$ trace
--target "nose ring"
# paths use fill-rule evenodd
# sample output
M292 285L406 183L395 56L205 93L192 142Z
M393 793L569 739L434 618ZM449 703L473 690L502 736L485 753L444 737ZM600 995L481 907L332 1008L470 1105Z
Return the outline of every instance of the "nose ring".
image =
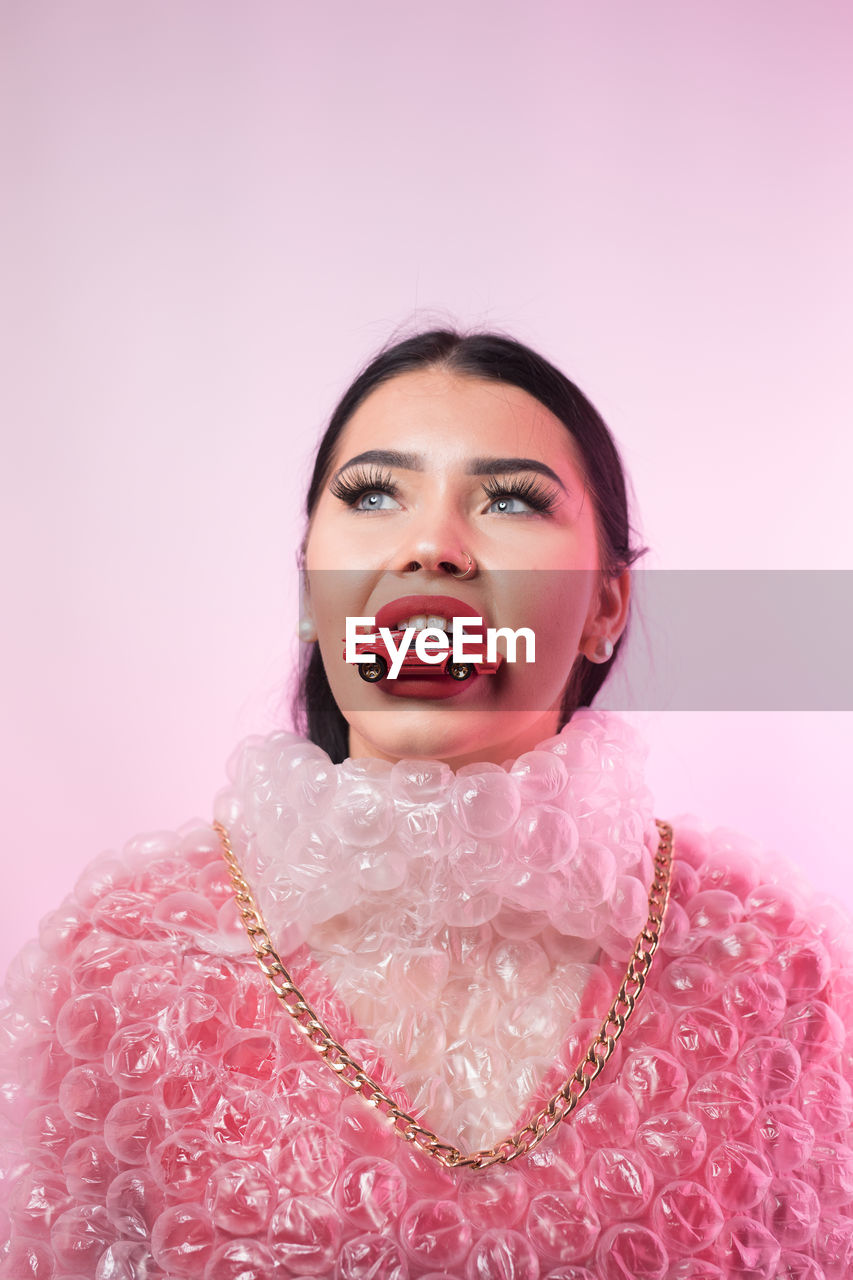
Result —
M466 552L463 551L467 561L467 567L465 571L466 572L454 574L460 580L466 579L473 575L475 563L471 556Z

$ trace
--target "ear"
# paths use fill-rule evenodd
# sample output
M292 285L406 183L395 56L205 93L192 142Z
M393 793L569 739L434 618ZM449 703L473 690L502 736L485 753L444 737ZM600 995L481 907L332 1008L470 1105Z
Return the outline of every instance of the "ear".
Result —
M299 618L296 630L301 641L310 642L319 639L311 608L310 593L307 571L300 565L299 580Z
M631 591L631 571L627 568L613 576L602 576L598 589L589 611L578 651L592 661L602 662L602 658L598 647L605 640L615 646L626 625Z

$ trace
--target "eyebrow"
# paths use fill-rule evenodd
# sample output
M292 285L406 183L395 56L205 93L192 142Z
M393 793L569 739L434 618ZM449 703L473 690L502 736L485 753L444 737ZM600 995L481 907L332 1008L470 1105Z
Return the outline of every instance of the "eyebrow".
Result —
M558 474L543 462L531 458L517 457L480 456L469 459L465 474L478 476L502 474L523 471L535 472L548 477L554 481L567 493L566 487ZM417 471L425 471L423 456L418 454L393 450L368 450L353 457L335 472L332 481L352 466L373 463Z

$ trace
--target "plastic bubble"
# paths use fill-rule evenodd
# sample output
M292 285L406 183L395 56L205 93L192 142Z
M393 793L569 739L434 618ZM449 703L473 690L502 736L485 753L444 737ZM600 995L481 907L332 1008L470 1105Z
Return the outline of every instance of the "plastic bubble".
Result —
M382 1230L399 1220L405 1207L407 1198L407 1184L402 1171L389 1160L370 1158L357 1158L343 1170L337 1184L337 1204L340 1211L355 1228L362 1232Z
M739 1072L749 1083L757 1098L764 1102L787 1099L797 1086L801 1072L801 1062L795 1046L787 1039L767 1036L754 1039L744 1047L739 1056L738 1065Z
M614 1083L592 1092L577 1111L574 1127L588 1148L608 1146L625 1147L633 1140L639 1121L639 1110L633 1097L622 1085Z
M553 1262L568 1263L581 1261L591 1254L600 1233L600 1218L589 1198L575 1191L543 1192L531 1201L526 1224L528 1237L543 1257Z
M516 857L524 866L539 872L546 873L572 863L578 851L578 833L576 824L564 811L553 806L544 805L527 815L514 826L514 837L517 842Z
M703 1258L687 1257L674 1262L666 1274L666 1280L727 1280L721 1268L713 1262Z
M123 1237L147 1242L156 1221L164 1208L164 1193L148 1171L140 1169L130 1169L118 1173L111 1181L106 1193L105 1204L110 1222Z
M114 1082L109 1078L101 1065L91 1063L75 1067L66 1073L59 1087L59 1103L68 1121L79 1130L94 1132L103 1130L106 1116L118 1099L119 1091Z
M117 973L112 982L111 991L113 1005L125 1022L143 1021L155 1017L169 1006L178 992L178 987L172 971L166 966L142 964Z
M775 967L792 1003L799 1003L820 995L829 977L831 965L829 956L823 944L817 939L798 939L794 938L783 942L775 958Z
M154 1095L162 1105L163 1112L170 1117L175 1124L179 1124L182 1116L188 1113L207 1115L210 1111L213 1102L220 1092L217 1074L214 1065L195 1054L178 1055L170 1065L169 1073L156 1080L154 1087Z
M10 1244L9 1248L0 1258L0 1279L5 1280L55 1280L54 1254L48 1244L30 1239L18 1239Z
M685 955L670 959L660 973L657 988L665 998L677 1007L696 1005L706 1005L712 1003L719 993L722 985L720 977L706 962L695 956Z
M709 1154L706 1174L708 1185L720 1204L728 1210L749 1209L763 1202L772 1179L772 1172L768 1161L757 1149L745 1143L730 1141L719 1145Z
M354 1094L341 1100L337 1127L339 1138L353 1155L382 1159L394 1157L399 1141L379 1112L365 1105L363 1099ZM420 1101L413 1086L408 1092L412 1102L412 1112L418 1112ZM431 1084L435 1078L427 1074L426 1078ZM417 1077L412 1074L413 1085ZM430 1112L430 1120L434 1118Z
M781 1249L779 1244L761 1222L741 1214L736 1214L727 1220L717 1240L727 1277L754 1280L775 1280Z
M75 885L75 897L82 908L91 908L96 902L127 879L127 865L114 853L105 853L91 862L81 874Z
M672 1033L681 1057L690 1075L700 1076L725 1067L734 1056L739 1046L739 1037L737 1028L730 1020L713 1008L695 1007L678 1014L674 1020Z
M420 1200L411 1205L402 1218L400 1224L400 1239L411 1259L419 1265L452 1269L461 1263L467 1254L472 1240L472 1228L456 1203L449 1201L426 1201Z
M80 1135L80 1130L68 1118L61 1106L56 1103L51 1103L30 1110L23 1122L21 1132L22 1140L26 1147L37 1150L43 1156L58 1164L68 1148Z
M46 915L39 924L39 941L45 952L56 957L60 961L66 960L87 931L90 912L79 902L70 897L58 908Z
M62 1170L70 1194L78 1201L103 1202L107 1188L117 1171L115 1161L101 1137L91 1134L70 1145L62 1159Z
M216 1237L216 1231L208 1212L198 1204L189 1203L167 1208L156 1220L151 1235L151 1247L156 1261L168 1274L183 1277L198 1277L212 1254Z
M150 934L157 935L159 931L152 922L152 909L155 905L151 895L126 888L115 888L99 899L92 907L92 919L95 924L121 937L138 939Z
M406 1257L400 1245L391 1237L375 1233L365 1233L349 1240L342 1244L335 1273L335 1280L380 1280L409 1280L410 1272Z
M846 1038L846 1028L838 1014L824 1001L815 999L791 1007L780 1025L780 1033L792 1043L797 1050L802 1066L809 1066L825 1064L834 1065L844 1047Z
M801 1076L798 1091L800 1109L804 1119L818 1134L841 1132L853 1123L853 1092L849 1083L838 1071L826 1066L808 1067Z
M673 1055L663 1050L655 1049L638 1049L628 1055L619 1076L619 1083L633 1098L642 1119L651 1114L679 1108L687 1093L688 1079L685 1069Z
M581 841L569 868L570 902L573 909L583 911L596 907L616 891L618 876L618 863L612 850L598 841L587 839ZM644 893L643 897L644 917L646 902Z
M603 1280L663 1280L669 1260L669 1256L662 1241L654 1232L639 1224L630 1223L609 1228L600 1238L595 1257L598 1271Z
M390 777L390 789L394 799L404 805L419 806L430 803L446 803L448 788L452 785L453 777L450 767L443 762L433 760L401 759L392 766Z
M816 1233L812 1246L815 1258L823 1270L826 1280L843 1280L850 1275L853 1267L853 1223L847 1214L840 1216L824 1213L822 1217L821 1230Z
M639 1216L649 1203L654 1189L654 1176L640 1155L627 1149L601 1148L592 1153L588 1159L583 1181L585 1193L603 1222Z
M708 1143L706 1130L698 1118L685 1111L672 1111L653 1115L638 1127L637 1134L637 1146L649 1166L658 1178L667 1178L673 1174L683 1178L697 1170L704 1161Z
M745 1032L752 1035L763 1035L775 1029L784 1015L787 1001L785 991L779 979L772 974L764 971L736 974L723 992L723 1005L728 1016Z
M159 1185L168 1190L172 1200L197 1202L203 1198L211 1174L219 1162L218 1155L212 1148L208 1139L193 1128L189 1127L167 1137L151 1152L150 1165L151 1171Z
M727 1071L710 1072L695 1083L687 1098L687 1110L701 1122L710 1141L720 1137L733 1137L742 1134L752 1123L761 1105L761 1100L756 1097L748 1081Z
M451 790L451 806L463 829L469 834L487 839L491 839L509 830L517 820L520 810L518 780L500 771L496 773L479 773L458 777Z
M341 782L335 795L333 806L328 815L328 822L337 836L343 841L357 846L378 844L387 839L394 825L395 814L393 804L383 787L367 777Z
M725 890L702 890L692 897L688 911L692 930L713 934L724 934L743 917L744 910L743 903L739 897Z
M239 1239L221 1244L214 1251L204 1269L203 1280L266 1280L275 1274L275 1257L271 1250L262 1242L252 1239Z
M507 998L518 998L523 993L531 994L541 987L550 969L547 957L541 946L533 940L510 941L506 940L497 943L489 958L488 971L497 983L499 991Z
M790 1172L799 1168L810 1159L815 1140L815 1131L795 1108L782 1103L774 1103L763 1108L757 1116L753 1131L753 1139L756 1145L769 1160L773 1169L781 1173Z
M466 1179L459 1184L458 1203L465 1216L477 1230L489 1230L501 1227L516 1227L521 1221L529 1203L529 1191L525 1181L517 1177L511 1168L494 1167L481 1172L476 1179Z
M815 1143L812 1153L812 1179L822 1205L837 1208L849 1204L853 1193L853 1150L844 1142L824 1142Z
M10 1183L8 1191L8 1205L11 1219L22 1236L35 1239L45 1238L60 1215L73 1206L73 1201L60 1170L52 1167L46 1169L34 1167L22 1170L17 1178Z
M555 800L564 791L568 778L568 773L564 761L557 755L549 751L534 750L525 753L518 757L511 767L510 772L518 781L520 792L524 799L535 803L546 804Z
M523 1234L513 1230L501 1228L487 1231L480 1236L469 1253L465 1269L465 1280L539 1280L540 1272L539 1262L533 1247Z
M119 1029L111 1039L104 1056L105 1069L120 1089L133 1092L149 1090L162 1073L167 1057L167 1043L164 1033L156 1026L146 1023L136 1023Z
M89 991L108 989L116 975L139 963L142 955L139 942L119 938L113 933L93 929L83 935L70 957L70 967L72 978L79 989Z
M316 1196L332 1187L342 1166L344 1158L339 1137L332 1129L323 1124L314 1122L294 1126L283 1143L278 1173L280 1183L292 1193Z
M74 1060L64 1051L59 1043L45 1034L20 1045L16 1064L18 1081L29 1090L32 1096L40 1100L47 1096L54 1096L61 1081L74 1064Z
M99 1259L104 1251L114 1239L114 1232L104 1207L97 1204L85 1204L69 1209L57 1218L51 1230L50 1240L60 1275L73 1271L94 1274Z
M777 1241L786 1249L802 1249L813 1239L820 1219L820 1203L817 1191L808 1183L799 1177L776 1178L772 1181L763 1206L763 1222Z
M752 919L758 924L783 937L790 935L795 922L800 914L800 909L794 894L779 885L769 884L760 884L750 892L745 901L745 905Z
M732 926L727 932L708 938L701 950L702 957L721 974L727 976L737 973L754 971L771 959L774 952L774 943L765 931L748 921L743 921Z
M206 1205L215 1226L231 1235L239 1236L256 1234L264 1230L269 1222L276 1199L275 1181L271 1173L259 1163L245 1160L227 1161L215 1168L207 1182Z
M282 1202L275 1211L269 1228L269 1244L275 1258L283 1267L286 1274L298 1276L326 1276L331 1274L339 1249L341 1233L340 1218L334 1206L323 1199L310 1196L295 1196Z
M669 1252L677 1254L698 1252L708 1247L717 1237L725 1220L725 1215L711 1191L699 1182L689 1180L673 1182L664 1187L655 1199L652 1211L652 1217L655 1229Z
M101 1255L95 1274L95 1280L144 1280L154 1274L153 1256L145 1243L128 1241L119 1241L109 1246Z
M291 768L285 780L284 793L286 799L300 815L316 815L325 813L331 804L337 788L338 778L329 758L324 753L315 757L309 756L297 767Z

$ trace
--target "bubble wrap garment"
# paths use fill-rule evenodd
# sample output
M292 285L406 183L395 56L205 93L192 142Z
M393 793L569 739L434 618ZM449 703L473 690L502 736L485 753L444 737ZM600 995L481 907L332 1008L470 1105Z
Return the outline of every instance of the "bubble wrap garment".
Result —
M0 1277L125 1278L421 1280L816 1280L853 1276L853 1177L850 1018L853 996L850 925L831 904L813 899L791 871L727 829L708 832L686 817L675 820L676 868L666 928L645 991L613 1057L581 1106L536 1149L505 1168L447 1171L397 1137L366 1103L338 1082L282 1010L256 965L235 908L215 832L205 824L144 837L94 862L11 965L0 1022L3 1206L0 1216ZM427 1125L465 1149L497 1141L519 1126L575 1067L617 991L645 909L657 832L642 769L647 750L633 728L611 713L583 710L557 735L515 761L450 770L438 761L347 761L335 767L321 750L290 733L250 740L235 754L218 807L283 959L333 1033Z

